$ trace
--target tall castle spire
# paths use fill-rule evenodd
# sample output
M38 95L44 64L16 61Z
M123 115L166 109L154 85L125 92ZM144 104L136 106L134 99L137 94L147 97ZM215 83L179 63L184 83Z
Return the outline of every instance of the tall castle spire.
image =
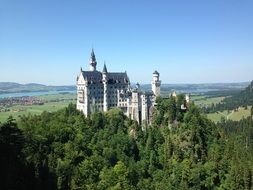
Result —
M104 61L104 65L102 73L107 73L107 69L106 64Z
M96 71L96 67L97 63L95 55L93 48L92 49L90 60L89 62L90 66L90 71Z

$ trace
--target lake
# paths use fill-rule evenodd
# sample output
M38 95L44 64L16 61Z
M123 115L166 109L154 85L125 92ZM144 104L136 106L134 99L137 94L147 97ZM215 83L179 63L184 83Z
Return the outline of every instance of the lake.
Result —
M34 96L49 95L53 94L68 93L76 93L76 91L41 91L37 92L28 92L16 93L12 93L0 94L0 98L16 97L29 96Z

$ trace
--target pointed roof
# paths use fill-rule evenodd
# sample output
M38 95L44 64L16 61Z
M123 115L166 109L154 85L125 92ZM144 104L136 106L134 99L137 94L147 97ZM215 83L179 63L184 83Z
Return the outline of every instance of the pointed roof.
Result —
M140 85L138 81L136 84L136 89L139 89L140 87Z
M104 65L102 73L107 73L107 68L105 63L104 61Z
M94 54L94 49L92 47L91 55L91 59L92 61L96 61L95 52Z
M156 70L152 73L155 74L159 75L159 72Z

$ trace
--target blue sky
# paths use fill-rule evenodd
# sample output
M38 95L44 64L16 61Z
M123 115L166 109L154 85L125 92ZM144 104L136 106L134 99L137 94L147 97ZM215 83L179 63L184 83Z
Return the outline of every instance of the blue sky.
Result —
M222 82L237 82L253 80L253 0L247 0L137 0L41 0L0 0L0 81L8 81L24 83L34 82L52 85L74 85L81 66L88 70L88 61L92 46L94 48L98 63L98 70L102 70L104 60L106 61L108 71L127 71L131 82L150 83L152 71L159 70L163 83L199 83Z

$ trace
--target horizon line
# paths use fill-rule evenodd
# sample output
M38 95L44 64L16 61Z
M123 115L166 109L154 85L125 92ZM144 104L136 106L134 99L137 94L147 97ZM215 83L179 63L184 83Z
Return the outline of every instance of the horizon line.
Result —
M200 85L211 84L209 85L214 84L236 84L245 83L249 83L252 81L239 81L235 82L208 82L192 83L180 83L182 82L174 83L161 83L161 85ZM49 84L33 82L24 83L20 82L6 81L0 81L0 83L14 83L22 85L26 85L33 84L37 85L52 86L76 86L76 84ZM134 85L138 83L141 85L151 85L148 83L141 83L137 81L135 82L130 82L131 85Z

